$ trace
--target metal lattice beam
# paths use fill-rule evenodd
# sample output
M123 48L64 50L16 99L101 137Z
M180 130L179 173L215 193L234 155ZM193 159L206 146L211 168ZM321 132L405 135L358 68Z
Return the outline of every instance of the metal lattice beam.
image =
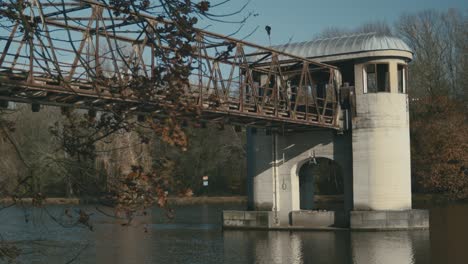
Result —
M36 27L41 29L39 34L28 30L18 35L18 24L12 26L11 32L2 32L0 41L4 46L0 58L0 99L22 102L36 102L58 106L72 105L76 107L105 110L105 104L122 104L136 112L155 112L161 104L169 103L163 95L165 86L155 87L152 95L144 98L137 96L138 92L129 88L129 78L125 74L129 67L136 67L141 76L150 79L158 63L156 56L157 50L171 51L172 47L154 32L155 28L173 23L145 14L134 14L134 20L109 16L116 8L97 1L86 0L77 2L58 3L54 4L47 1L38 1L41 5L36 6L23 15L26 20L34 22ZM191 71L190 83L185 88L185 98L198 106L205 118L224 117L236 123L260 123L266 126L306 126L339 129L338 120L339 106L337 102L337 88L333 80L337 68L332 66L230 37L202 30L197 30L191 59L196 67Z

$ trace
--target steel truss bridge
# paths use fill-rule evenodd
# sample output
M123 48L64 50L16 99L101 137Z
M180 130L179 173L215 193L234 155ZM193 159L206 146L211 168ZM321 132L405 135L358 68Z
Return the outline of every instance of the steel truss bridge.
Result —
M130 67L137 67L140 75L150 81L158 64L156 48L171 50L169 46L149 29L171 23L143 13L129 20L127 16L111 16L116 8L103 2L87 0L81 1L56 2L36 0L30 2L32 6L23 12L25 23L33 24L37 31L27 36L21 28L21 23L12 23L6 28L0 29L0 100L25 103L51 105L103 111L116 104L136 114L157 112L160 105L168 102L161 92L148 97L139 96L127 84L131 81L126 74ZM291 128L320 127L340 129L338 94L339 84L334 80L339 73L335 67L266 47L203 30L196 30L193 52L190 56L196 66L191 71L190 83L184 89L184 96L200 109L202 119L212 121L222 120L235 124L264 127L286 127ZM153 88L161 90L168 88L161 86Z

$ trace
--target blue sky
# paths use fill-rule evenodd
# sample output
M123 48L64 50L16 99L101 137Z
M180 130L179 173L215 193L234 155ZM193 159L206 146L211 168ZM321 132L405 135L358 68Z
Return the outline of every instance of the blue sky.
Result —
M378 0L327 0L323 1L305 0L251 0L246 9L246 13L250 11L259 15L250 18L240 33L235 38L242 38L258 26L258 30L246 40L263 45L270 45L264 29L265 25L270 25L272 29L272 44L278 44L287 42L292 37L292 42L309 40L323 29L330 26L352 28L364 23L378 20L387 22L391 24L395 23L401 14L417 12L428 9L443 10L454 8L468 15L468 0L390 0L386 1ZM206 30L224 34L232 33L237 25L209 22L213 25ZM218 13L228 13L240 7L247 0L231 0L231 2L212 11ZM211 1L215 3L222 0ZM242 16L232 17L238 19Z

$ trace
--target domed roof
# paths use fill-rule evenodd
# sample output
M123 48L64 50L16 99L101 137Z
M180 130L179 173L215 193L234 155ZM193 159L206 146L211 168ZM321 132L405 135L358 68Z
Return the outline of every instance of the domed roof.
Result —
M372 51L395 50L413 52L410 48L404 41L399 38L375 33L368 33L364 34L359 34L335 37L333 38L319 39L310 41L274 46L273 48L277 50L296 55L297 56L309 58L320 57L344 54L366 52Z

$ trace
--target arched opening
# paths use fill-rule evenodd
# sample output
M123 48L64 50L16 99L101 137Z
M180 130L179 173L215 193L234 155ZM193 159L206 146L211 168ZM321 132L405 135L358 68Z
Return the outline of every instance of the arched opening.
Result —
M336 196L343 195L344 191L344 186L343 175L340 167L337 162L327 158L314 158L304 163L301 167L298 174L299 178L300 210L326 209L317 205L314 201L315 196L320 195Z

